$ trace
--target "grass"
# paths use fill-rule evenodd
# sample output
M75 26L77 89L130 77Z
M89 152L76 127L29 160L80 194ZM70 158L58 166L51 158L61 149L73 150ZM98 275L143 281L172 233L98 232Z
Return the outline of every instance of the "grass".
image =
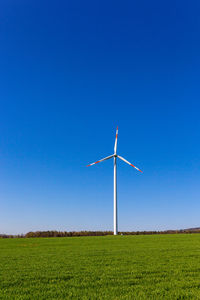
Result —
M126 236L85 237L69 238L44 238L22 239L0 239L0 299L98 299L200 299L200 234L175 234L170 235Z

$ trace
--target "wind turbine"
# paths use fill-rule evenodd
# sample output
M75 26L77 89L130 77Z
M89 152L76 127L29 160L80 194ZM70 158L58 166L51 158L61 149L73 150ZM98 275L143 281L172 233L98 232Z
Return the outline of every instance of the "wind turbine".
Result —
M117 158L121 159L123 161L136 169L142 173L142 171L138 168L132 164L122 157L118 155L117 154L117 148L118 132L118 128L117 126L116 135L114 149L114 154L111 155L104 158L100 160L95 162L88 165L86 166L88 167L103 161L113 158L114 160L114 215L113 219L114 223L114 235L117 235L118 233L118 226L117 209L117 163Z

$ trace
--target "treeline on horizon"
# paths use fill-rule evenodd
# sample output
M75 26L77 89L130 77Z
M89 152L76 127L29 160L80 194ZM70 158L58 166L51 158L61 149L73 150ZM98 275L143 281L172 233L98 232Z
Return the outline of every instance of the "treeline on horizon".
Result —
M102 236L113 235L113 231L80 231L78 232L74 231L70 232L64 231L37 231L35 232L29 232L25 234L16 235L4 234L0 234L0 238L35 238L44 237L48 238L53 237L71 237L92 236ZM144 235L163 234L173 234L194 233L200 233L200 228L194 229L196 228L192 229L175 230L157 231L144 231L120 232L117 234L122 235Z

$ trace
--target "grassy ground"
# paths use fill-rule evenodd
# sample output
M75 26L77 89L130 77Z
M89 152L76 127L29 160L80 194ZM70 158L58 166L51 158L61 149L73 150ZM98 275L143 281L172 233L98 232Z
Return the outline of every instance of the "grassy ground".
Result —
M180 235L125 236L88 237L66 238L4 239L0 239L0 299L100 299L200 299L200 234L192 234Z

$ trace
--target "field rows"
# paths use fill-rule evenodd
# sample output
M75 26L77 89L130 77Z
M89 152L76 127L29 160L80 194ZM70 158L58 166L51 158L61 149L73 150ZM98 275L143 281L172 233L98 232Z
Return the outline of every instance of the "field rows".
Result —
M175 234L173 235L128 236L83 237L71 238L41 238L19 239L0 239L0 299L125 299L200 299L200 234Z

